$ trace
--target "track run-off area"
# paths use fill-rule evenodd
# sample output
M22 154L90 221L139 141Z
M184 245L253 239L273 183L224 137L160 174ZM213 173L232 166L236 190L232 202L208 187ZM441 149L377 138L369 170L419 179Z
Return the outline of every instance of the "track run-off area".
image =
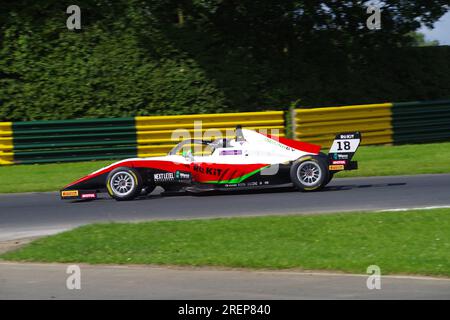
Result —
M189 219L244 216L323 213L354 211L368 211L394 209L438 207L450 206L450 174L436 174L432 175L369 177L335 179L323 191L306 193L288 189L265 190L258 192L251 192L193 195L189 194L164 196L160 195L161 190L155 190L149 197L142 197L133 201L119 202L111 199L105 194L97 201L61 201L57 192L10 194L0 194L0 241L47 235L55 233L89 223L119 221L142 221L156 219Z

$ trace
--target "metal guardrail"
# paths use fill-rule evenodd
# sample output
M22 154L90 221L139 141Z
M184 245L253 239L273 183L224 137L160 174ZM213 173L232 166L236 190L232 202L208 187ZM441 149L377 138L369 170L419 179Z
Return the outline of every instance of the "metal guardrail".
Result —
M237 124L250 129L261 130L271 134L285 135L284 113L280 111L257 112L183 115L169 116L144 116L124 118L67 120L54 121L0 122L0 165L60 162L157 156L165 155L180 139L197 138L232 137ZM363 134L362 145L381 144L396 144L433 142L450 140L450 99L441 101L373 104L333 107L294 109L292 117L292 129L294 139L318 144L326 148L330 146L336 134L340 132L359 131Z
M183 139L194 138L200 138L211 139L215 137L232 137L237 123L248 129L260 130L264 130L270 133L284 136L285 132L284 114L283 111L270 111L266 112L226 113L171 116L161 116L135 117L136 124L138 151L138 157L160 156L165 154L179 141Z
M318 144L329 148L336 134L340 132L360 131L363 137L362 141L362 145L383 144L393 143L392 112L392 103L384 103L382 104L356 105L350 106L298 109L293 110L293 134L294 138L302 141Z
M200 138L212 138L217 134L224 136L228 132L229 136L234 135L235 125L240 123L243 127L260 130L268 130L267 133L284 135L284 118L282 110L274 112L258 112L165 116L158 116L123 118L67 120L49 121L9 122L0 123L0 165L63 162L116 159L165 155L180 139L200 136ZM270 130L279 130L274 132Z

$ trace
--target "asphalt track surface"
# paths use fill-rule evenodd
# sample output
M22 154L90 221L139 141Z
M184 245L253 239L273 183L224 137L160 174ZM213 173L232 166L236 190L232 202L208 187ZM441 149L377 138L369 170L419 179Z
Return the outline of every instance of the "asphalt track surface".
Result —
M80 280L81 288L69 290L66 286L67 274L67 265L59 264L38 264L0 263L0 299L154 299L183 300L224 299L236 300L257 299L287 299L291 300L304 299L450 299L450 279L421 277L381 276L380 289L368 289L367 285L368 275L352 275L325 273L314 273L287 271L218 270L205 268L169 268L142 266L102 266L80 265Z
M192 195L160 196L157 189L151 196L126 202L118 202L104 195L102 199L86 202L69 202L60 200L56 192L38 193L10 194L0 195L0 241L51 234L89 223L115 221L139 221L157 219L186 219L219 217L318 213L363 210L375 210L443 206L450 206L450 174L432 175L347 178L334 180L322 192L302 193L289 189L269 190L262 192L217 194L196 196Z

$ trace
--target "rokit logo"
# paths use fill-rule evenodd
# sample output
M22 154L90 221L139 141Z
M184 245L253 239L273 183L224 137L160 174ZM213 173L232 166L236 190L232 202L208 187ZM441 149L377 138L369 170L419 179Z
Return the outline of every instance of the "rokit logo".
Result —
M343 139L354 139L355 135L353 134L342 134L338 136L340 137L338 138Z
M157 173L155 174L154 175L154 181L173 181L174 179L174 174L172 173Z
M194 170L194 171L209 175L211 175L220 176L222 169L207 167L196 165L195 164L193 168Z

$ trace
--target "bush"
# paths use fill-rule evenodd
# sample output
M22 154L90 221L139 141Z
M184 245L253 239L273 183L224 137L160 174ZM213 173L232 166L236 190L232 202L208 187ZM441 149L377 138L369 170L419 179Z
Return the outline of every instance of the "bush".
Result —
M293 101L301 101L301 105L334 105L419 100L450 99L450 47L401 48L354 52L338 46L298 43L293 45L288 52L268 52L242 39L234 44L234 37L222 38L206 29L200 30L187 22L183 27L161 22L142 8L139 1L128 3L118 1L106 8L90 7L90 2L81 0L84 18L81 31L68 31L65 27L65 5L54 2L43 9L36 4L35 15L17 14L12 10L0 27L0 121L8 121L149 115L230 112L236 111L287 110Z

